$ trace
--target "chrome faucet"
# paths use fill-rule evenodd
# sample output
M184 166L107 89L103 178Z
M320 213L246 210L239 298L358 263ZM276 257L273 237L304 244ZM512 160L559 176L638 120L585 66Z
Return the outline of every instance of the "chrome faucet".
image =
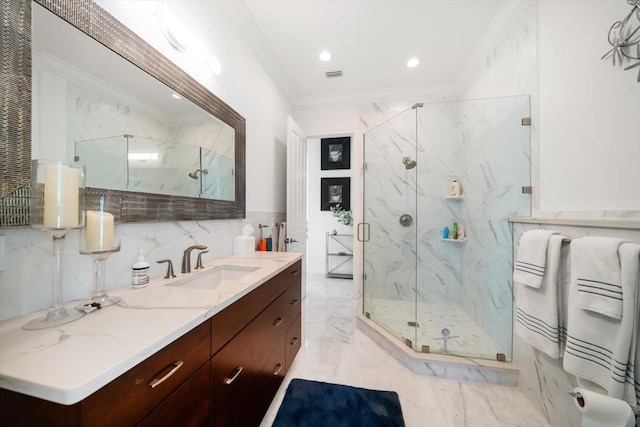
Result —
M185 250L183 255L181 272L184 273L191 273L190 255L192 250L197 249L199 250L203 250L207 249L207 246L201 245L194 245L189 247Z

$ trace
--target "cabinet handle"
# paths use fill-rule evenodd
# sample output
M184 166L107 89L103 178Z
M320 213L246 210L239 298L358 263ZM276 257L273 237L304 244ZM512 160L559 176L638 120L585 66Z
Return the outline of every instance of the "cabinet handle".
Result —
M299 273L299 271L297 270L295 270L291 272L292 277L293 276L297 276Z
M291 344L292 346L296 344L298 341L298 337L294 337L290 342L290 346Z
M224 384L229 385L236 379L243 370L243 366L237 366L224 381Z
M299 301L298 299L293 299L290 304L291 306L295 306Z
M154 378L149 384L149 385L152 389L160 385L175 373L181 368L184 362L182 361L178 361L169 366L173 366L165 375L160 378ZM168 366L165 370L169 368Z
M283 367L283 365L279 363L278 363L274 369L273 371L273 375L276 376L279 374Z
M283 321L283 318L279 318L281 317L278 318L274 321L273 326L277 327L281 325Z

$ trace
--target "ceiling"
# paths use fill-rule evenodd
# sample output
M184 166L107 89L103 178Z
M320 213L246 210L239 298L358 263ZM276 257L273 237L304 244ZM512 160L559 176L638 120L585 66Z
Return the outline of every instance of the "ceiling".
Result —
M312 103L314 99L378 92L389 92L410 88L455 87L474 50L487 32L505 0L244 0L234 2L237 13L244 13L245 19L241 29L267 70L281 86L287 84L296 104ZM334 57L328 62L321 62L318 57L321 50L329 50ZM410 69L405 66L410 57L418 57L421 62L417 67ZM326 78L325 71L343 71L343 77Z

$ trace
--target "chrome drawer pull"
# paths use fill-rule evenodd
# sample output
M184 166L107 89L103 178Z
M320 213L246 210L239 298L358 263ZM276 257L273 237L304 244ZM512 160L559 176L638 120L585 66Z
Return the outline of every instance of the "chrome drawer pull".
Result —
M290 304L291 306L295 306L299 301L298 299L293 299Z
M282 325L283 319L284 318L278 318L274 321L273 326L277 327L280 326L281 323Z
M156 378L152 380L149 384L149 385L152 389L160 385L175 373L181 368L184 362L182 361L178 361L173 364L173 368L169 371L161 378Z
M283 365L279 363L278 363L275 368L273 372L273 375L276 376L279 374L283 367Z
M224 384L229 385L236 379L243 370L243 366L237 366L231 373L224 381Z
M295 270L291 272L292 277L293 276L297 276L299 273L299 271L297 270Z
M295 337L291 340L290 345L293 345L291 346L295 345L298 341L298 337Z

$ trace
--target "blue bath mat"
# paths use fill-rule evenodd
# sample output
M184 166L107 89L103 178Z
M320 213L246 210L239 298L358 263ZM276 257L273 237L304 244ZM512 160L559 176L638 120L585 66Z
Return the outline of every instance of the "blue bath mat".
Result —
M371 390L342 385L299 379L292 379L286 391L283 402L278 411L273 427L352 427L356 426L379 427L405 427L400 402L396 392Z

